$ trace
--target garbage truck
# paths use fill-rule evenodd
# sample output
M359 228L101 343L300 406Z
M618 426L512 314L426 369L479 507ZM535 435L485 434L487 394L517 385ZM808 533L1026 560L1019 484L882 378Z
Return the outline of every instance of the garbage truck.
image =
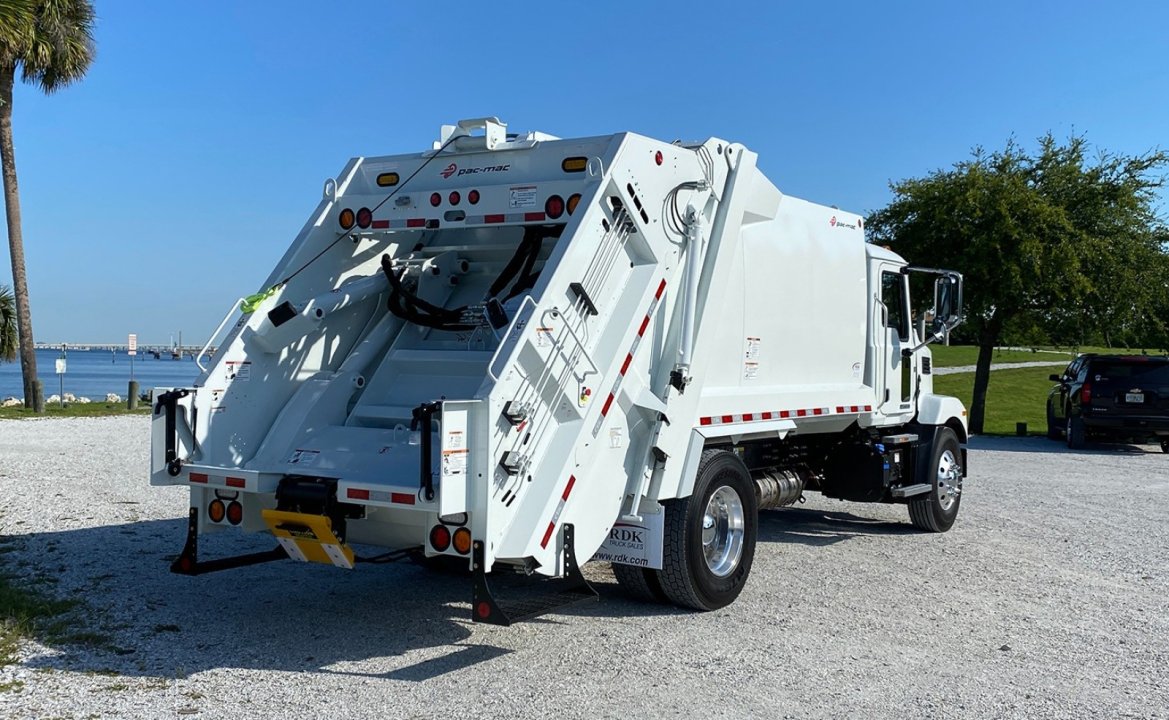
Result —
M629 132L567 140L540 132L512 133L493 116L442 126L439 139L423 152L351 159L324 187L320 202L258 292L235 303L198 358L201 373L192 386L154 390L150 483L190 487L186 541L171 570L189 576L285 559L344 567L409 558L456 567L468 579L472 620L505 625L596 594L580 570L589 559L611 562L617 582L635 596L703 611L725 607L741 593L753 565L760 512L793 504L811 492L848 501L904 504L913 527L943 533L956 521L967 467L967 412L957 399L934 393L930 343L962 321L962 275L955 271L911 264L888 249L866 243L862 216L783 194L759 169L755 152L725 139L665 142ZM270 533L276 543L259 552L199 556L200 537L222 531Z

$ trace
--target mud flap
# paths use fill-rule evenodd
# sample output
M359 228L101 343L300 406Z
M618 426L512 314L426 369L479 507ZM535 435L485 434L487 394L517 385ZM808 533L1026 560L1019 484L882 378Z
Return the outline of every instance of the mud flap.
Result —
M562 528L564 555L564 577L533 580L521 579L517 582L509 578L505 580L497 575L492 580L499 580L497 590L504 590L498 596L489 585L482 541L475 541L472 548L473 576L472 621L505 626L585 600L596 599L599 595L588 583L581 572L575 553L573 524L564 524Z
M328 564L352 570L355 563L354 552L340 541L332 529L332 521L327 516L287 511L264 509L262 515L264 521L289 557L298 561Z

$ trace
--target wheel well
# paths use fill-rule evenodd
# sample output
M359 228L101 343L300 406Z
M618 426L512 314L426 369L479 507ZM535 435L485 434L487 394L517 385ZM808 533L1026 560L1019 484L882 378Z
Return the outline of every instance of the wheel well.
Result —
M960 443L964 445L968 442L968 436L964 427L956 418L951 418L946 421L945 426L948 427L954 431Z

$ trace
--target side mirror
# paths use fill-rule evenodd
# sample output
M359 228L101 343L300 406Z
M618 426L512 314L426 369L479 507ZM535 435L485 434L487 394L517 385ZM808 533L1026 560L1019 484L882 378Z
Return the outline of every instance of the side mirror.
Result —
M1055 382L1062 382L1062 379L1060 375L1056 374L1053 374L1049 375L1049 380Z
M961 279L957 274L946 273L936 278L934 290L934 310L933 329L935 333L941 333L956 326L961 320Z

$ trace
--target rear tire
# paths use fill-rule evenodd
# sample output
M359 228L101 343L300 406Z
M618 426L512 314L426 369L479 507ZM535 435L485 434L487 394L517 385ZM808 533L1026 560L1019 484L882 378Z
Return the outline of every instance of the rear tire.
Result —
M618 583L626 593L635 599L649 603L664 603L669 601L662 588L657 570L617 563L612 563L612 569Z
M672 603L697 610L710 611L726 606L737 598L745 584L752 565L758 526L758 508L754 485L746 467L737 455L723 450L707 450L702 453L692 496L665 503L665 526L662 570L658 575L663 592Z
M1062 430L1059 426L1052 407L1051 403L1047 404L1047 438L1051 440L1061 440L1063 436Z
M1086 444L1086 436L1084 424L1082 418L1069 414L1067 424L1067 445L1069 449L1083 449Z
M945 532L951 528L957 517L961 500L962 479L961 454L957 436L949 427L943 427L938 430L935 437L931 463L926 469L930 476L922 481L930 482L932 488L930 492L918 496L909 503L908 508L911 522L917 528L932 532Z
M1169 439L1165 439L1160 442L1161 449L1163 453L1169 453Z

